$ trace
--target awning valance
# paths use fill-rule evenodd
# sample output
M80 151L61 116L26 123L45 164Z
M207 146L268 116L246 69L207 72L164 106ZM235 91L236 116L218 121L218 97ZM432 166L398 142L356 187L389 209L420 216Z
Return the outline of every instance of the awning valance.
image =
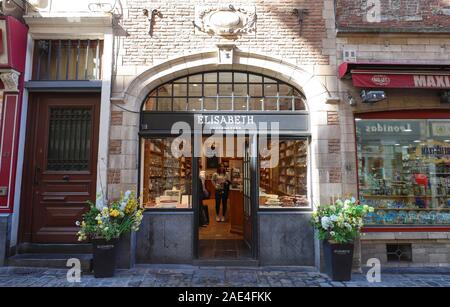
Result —
M435 89L450 89L450 63L446 62L432 63L434 62L418 63L409 63L405 62L399 63L365 62L359 62L351 63L345 62L339 66L339 78L353 79L353 86L361 88L412 88Z

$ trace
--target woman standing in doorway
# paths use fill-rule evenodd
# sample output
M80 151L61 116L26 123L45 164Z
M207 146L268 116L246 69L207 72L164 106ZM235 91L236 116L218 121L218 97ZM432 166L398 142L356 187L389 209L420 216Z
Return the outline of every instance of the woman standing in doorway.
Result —
M226 173L225 167L222 163L217 170L218 171L212 175L212 181L214 185L216 190L215 194L216 214L216 222L224 222L226 214L227 208L227 203L230 181ZM220 216L220 207L222 201L222 216Z

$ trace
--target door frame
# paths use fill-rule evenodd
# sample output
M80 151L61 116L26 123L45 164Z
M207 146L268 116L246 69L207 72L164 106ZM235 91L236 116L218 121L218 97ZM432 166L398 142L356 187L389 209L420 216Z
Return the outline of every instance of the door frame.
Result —
M33 214L33 209L34 189L33 185L35 173L35 155L34 151L38 137L38 126L40 106L40 100L42 96L61 95L61 92L34 92L29 94L25 137L24 156L22 176L20 213L19 218L18 245L32 242ZM63 92L67 94L84 96L85 95L98 96L98 105L94 108L93 134L97 136L97 141L93 143L93 154L96 159L92 161L97 165L93 172L95 185L95 189L97 188L98 164L98 151L100 139L99 140L100 120L101 96L99 92ZM95 117L97 121L95 124Z
M255 157L250 157L251 191L252 232L251 249L252 260L258 260L259 252L259 247L258 207L259 180L258 163L259 159L258 152L258 146L259 134L254 133L248 136L250 145L256 154ZM199 261L199 198L196 192L198 189L198 180L192 180L192 187L193 195L192 206L194 214L193 224L193 237L194 259ZM198 178L199 174L199 158L194 158L192 161L192 178ZM194 138L192 134L192 144L194 144Z

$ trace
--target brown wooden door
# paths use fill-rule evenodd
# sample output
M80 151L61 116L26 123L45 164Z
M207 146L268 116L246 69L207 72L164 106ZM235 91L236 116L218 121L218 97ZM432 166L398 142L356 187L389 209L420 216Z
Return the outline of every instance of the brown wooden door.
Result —
M85 201L90 200L94 201L96 192L97 158L99 119L100 95L94 94L54 93L56 94L36 94L32 100L35 109L33 146L28 149L32 151L28 156L32 158L31 168L29 171L32 196L31 241L35 243L77 243L76 233L78 229L74 223L81 218L88 207Z

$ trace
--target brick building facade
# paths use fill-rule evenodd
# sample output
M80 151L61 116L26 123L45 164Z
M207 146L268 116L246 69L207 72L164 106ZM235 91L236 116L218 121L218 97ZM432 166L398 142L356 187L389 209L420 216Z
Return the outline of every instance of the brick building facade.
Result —
M100 58L102 76L94 82L100 97L96 190L106 194L109 199L117 199L123 191L130 189L139 191L150 190L145 173L147 142L166 139L167 133L157 134L146 127L152 124L143 121L153 96L165 101L158 91L169 84L172 90L186 78L201 78L194 86L206 87L206 73L215 72L219 80L222 73L247 74L248 90L251 85L250 78L258 76L280 87L287 86L299 92L298 96L293 95L293 102L301 96L306 106L304 113L272 112L268 120L281 116L307 115L291 119L292 123L303 122L307 128L303 131L286 131L284 137L293 140L307 140L307 193L309 205L299 210L265 210L258 205L259 187L252 186L251 207L256 210L252 218L252 261L261 265L321 265L321 248L309 223L311 213L318 204L328 203L345 195L362 195L361 146L357 127L366 121L382 119L376 117L377 112L389 112L390 121L404 110L422 110L431 116L411 119L427 121L436 113L448 114L450 106L441 102L441 90L382 88L387 98L375 103L362 103L361 90L370 90L355 85L354 70L370 68L377 75L401 71L408 76L415 70L446 75L450 61L449 1L382 1L330 0L318 1L258 0L233 3L226 1L157 1L135 0L107 1L103 6L82 0L71 10L55 0L52 6L39 6L24 17L30 28L29 41L48 40L103 40L103 54ZM450 263L448 222L440 225L370 225L367 232L356 245L355 265L364 264L370 258L377 257L386 265L444 266ZM198 261L199 240L197 210L195 203L184 210L146 210L142 229L125 248L126 264L141 262L192 263ZM87 91L93 83L69 83L64 80L53 80L53 84L35 82L32 77L33 65L28 65L28 92L37 86L41 91ZM394 244L411 247L412 262L390 262L388 251ZM24 243L33 243L33 235L21 235L20 230L11 244L10 251ZM170 92L171 107L160 114L169 121L177 116L174 104L178 96ZM14 214L24 216L24 200L18 199ZM213 15L219 11L225 21L214 21ZM281 111L279 90L276 108L271 111ZM259 183L261 174L254 171L255 184ZM209 97L202 92L199 99L204 103ZM346 69L341 75L342 64L357 67ZM238 112L232 107L233 114L254 114L249 112ZM28 59L35 62L31 46ZM193 191L198 185L193 180L190 185ZM262 104L272 98L261 97ZM247 111L251 95L247 93ZM200 110L189 109L191 115ZM191 101L188 93L182 98ZM440 114L437 118L446 121Z

